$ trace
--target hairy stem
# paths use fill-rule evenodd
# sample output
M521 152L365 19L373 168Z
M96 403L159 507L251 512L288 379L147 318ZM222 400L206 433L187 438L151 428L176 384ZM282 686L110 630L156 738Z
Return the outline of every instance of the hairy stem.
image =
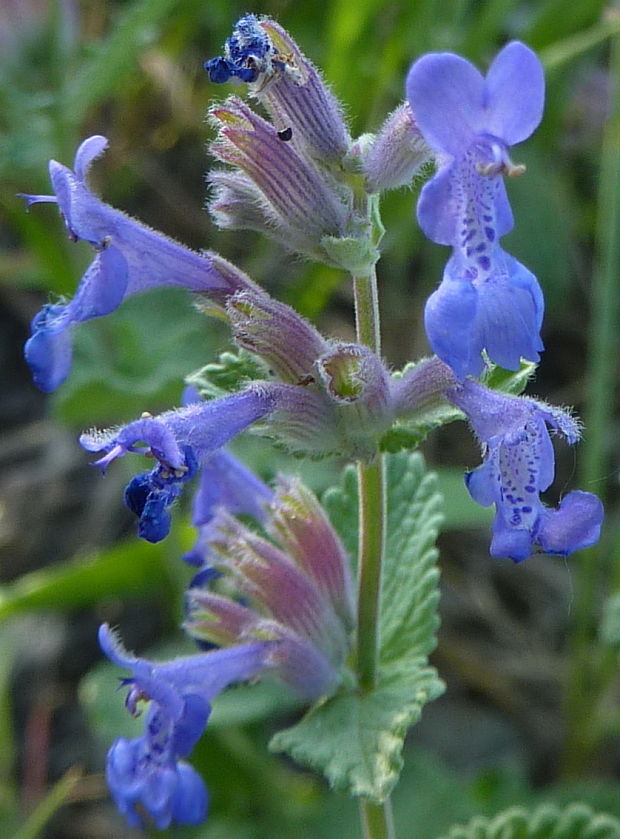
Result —
M394 836L394 830L391 806L389 800L382 805L364 801L360 802L360 816L363 828L364 839L392 839Z
M385 487L383 458L379 455L370 463L358 462L359 502L358 610L357 637L357 667L359 683L363 690L372 690L376 684L379 649L379 631L381 576L385 538ZM376 277L374 270L367 276L354 277L355 310L357 339L378 354L380 353L380 331Z
M357 635L357 671L360 690L369 691L376 687L378 675L380 610L381 606L381 576L385 544L386 496L383 456L377 455L371 463L358 462L359 502L358 610ZM380 327L376 276L373 268L367 277L354 277L355 310L357 338L359 342L368 346L376 353L380 355ZM364 839L393 839L394 833L390 799L382 804L359 803Z

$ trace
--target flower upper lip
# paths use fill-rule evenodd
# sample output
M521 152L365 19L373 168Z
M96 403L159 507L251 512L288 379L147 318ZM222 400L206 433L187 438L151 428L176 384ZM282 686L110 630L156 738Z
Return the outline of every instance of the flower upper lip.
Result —
M457 157L480 135L489 135L499 138L508 147L529 138L540 122L544 105L544 77L540 61L531 49L519 41L512 41L503 48L492 63L485 78L467 59L450 53L430 53L422 57L412 67L407 78L407 92L420 130L431 147Z

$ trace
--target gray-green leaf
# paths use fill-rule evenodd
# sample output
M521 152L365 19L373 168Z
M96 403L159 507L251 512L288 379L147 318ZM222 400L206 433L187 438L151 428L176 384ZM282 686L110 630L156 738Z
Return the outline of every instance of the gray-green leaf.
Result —
M263 372L259 365L249 353L244 350L240 350L236 352L226 351L220 354L217 361L209 363L186 377L187 384L192 385L197 389L202 397L206 399L220 398L238 390L240 386L248 381L263 378Z
M402 748L407 729L419 719L424 704L441 694L443 686L434 669L428 666L427 656L435 645L438 593L437 551L434 545L440 520L441 496L437 493L435 476L426 472L423 459L419 454L400 453L386 458L388 494L387 544L382 587L381 645L379 683L372 692L362 693L356 686L345 688L316 706L295 726L275 735L269 747L276 751L285 751L299 762L322 772L335 790L381 802L388 796L398 779L402 765ZM357 548L358 499L355 467L346 467L340 487L326 491L323 502L348 551L354 556Z
M620 839L620 821L612 816L596 813L587 805L580 802L561 808L547 803L530 812L522 807L513 807L492 818L476 817L466 825L454 827L440 839Z

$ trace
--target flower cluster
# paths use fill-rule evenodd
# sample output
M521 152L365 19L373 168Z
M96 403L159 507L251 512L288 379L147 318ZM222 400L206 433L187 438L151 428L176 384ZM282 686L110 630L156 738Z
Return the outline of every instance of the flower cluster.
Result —
M150 702L143 735L134 739L119 738L108 752L106 775L112 795L131 826L142 826L145 812L160 830L174 823L195 824L206 818L207 794L203 781L185 760L206 727L213 699L228 685L256 677L268 670L276 674L304 699L315 699L335 689L349 649L349 635L353 622L353 601L348 559L341 544L313 495L297 480L281 479L274 494L228 453L220 452L204 467L203 480L196 500L194 520L201 533L188 561L200 567L188 590L186 631L202 645L221 648L159 664L129 655L107 625L100 627L100 645L111 662L133 673L122 684L129 686L125 707L135 717L140 701ZM224 572L231 574L244 598L244 603L210 590L213 578ZM232 513L256 513L258 520L266 522L267 533L279 541L279 547L233 519Z
M381 233L374 230L368 202L359 200L360 193L367 195L407 183L428 159L429 151L406 105L389 118L373 142L352 141L340 105L315 68L286 31L270 19L248 15L240 19L224 48L224 55L206 62L205 67L212 82L223 83L234 77L248 84L250 96L264 106L271 121L256 114L248 104L234 96L211 108L210 118L218 133L210 149L216 159L233 167L208 174L214 192L209 205L215 223L225 228L258 230L293 251L350 271L353 265L369 266L379 257L374 246Z
M353 626L353 599L348 558L338 538L313 494L297 479L280 476L271 500L262 513L265 537L238 521L222 505L210 520L208 533L201 532L199 552L195 548L192 557L195 563L198 552L202 554L203 570L215 569L217 574L229 577L240 598L236 601L212 591L212 574L197 574L188 592L186 630L198 640L221 645L242 643L252 636L277 642L271 658L281 678L304 696L316 698L331 692L337 685L349 648L349 634ZM266 488L257 485L257 500L264 502Z
M49 165L53 195L25 195L26 203L56 202L71 239L90 242L96 254L71 301L47 304L35 318L25 352L35 382L44 392L56 389L70 373L72 327L112 312L129 296L162 284L183 287L226 320L236 347L255 361L256 377L217 397L188 388L181 407L155 416L148 413L122 427L84 433L79 440L102 470L127 453L149 456L151 468L133 477L125 491L125 503L138 519L138 536L155 543L169 535L173 505L184 490L197 482L192 519L198 538L184 558L194 572L186 596L186 630L204 652L160 665L128 654L108 626L101 627L100 646L112 662L129 671L127 709L135 715L142 700L149 703L142 737L116 740L108 755L107 778L114 800L131 825L201 822L207 811L207 791L201 779L185 761L206 725L214 697L229 685L270 671L310 701L332 693L343 683L356 626L349 558L316 498L298 479L280 476L272 489L223 448L250 427L297 455L373 461L396 423L424 430L429 416L466 417L483 448L484 463L465 477L470 494L480 505L496 505L490 554L519 562L536 552L565 556L598 540L604 512L598 498L587 492L571 491L554 510L540 500L554 478L554 454L549 428L572 445L580 438L578 425L568 412L531 399L497 392L476 380L489 362L516 371L522 360L539 361L543 297L536 278L498 244L514 223L502 176L524 171L510 161L509 148L530 136L541 119L545 87L540 62L527 46L513 41L498 54L485 79L468 61L448 53L425 55L412 65L407 81L407 101L398 106L375 135L352 139L337 100L287 32L272 20L247 14L238 22L221 55L204 64L212 83L242 82L268 118L234 95L209 111L217 135L209 150L226 168L210 172L210 212L221 227L258 230L299 254L348 270L355 278L373 273L382 232L377 210L379 193L410 183L431 157L438 169L421 191L417 219L429 239L453 247L441 284L426 303L425 326L435 357L408 366L401 375L391 375L383 359L367 345L323 336L315 326L214 252L196 253L102 202L87 186L88 168L108 144L104 137L92 136L78 147L73 170L53 160Z

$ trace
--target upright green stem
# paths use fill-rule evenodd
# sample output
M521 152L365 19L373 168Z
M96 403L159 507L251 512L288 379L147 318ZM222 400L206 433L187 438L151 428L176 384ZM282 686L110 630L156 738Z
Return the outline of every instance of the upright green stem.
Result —
M608 448L612 427L614 382L617 374L618 342L618 316L620 308L620 242L617 234L620 229L620 36L616 35L611 42L610 77L612 88L611 108L604 132L601 158L597 221L597 247L592 289L592 313L585 413L585 432L581 455L581 484L585 490L594 490L605 500L605 477L608 473ZM567 735L565 769L570 775L589 763L592 749L596 747L592 706L598 698L595 694L602 689L606 674L602 673L595 654L593 633L601 584L620 588L620 579L609 580L611 570L603 560L604 546L596 546L583 553L579 560L572 637L572 657L566 703ZM620 3L613 8L620 14Z
M371 690L376 686L379 648L379 631L381 576L385 538L385 495L383 457L378 456L370 463L358 462L359 503L358 612L357 635L357 667L359 683L363 690ZM380 330L376 276L374 270L368 276L354 277L354 290L357 340L380 354Z
M371 464L359 463L358 468L360 520L359 525L357 656L357 667L359 684L362 690L369 691L375 687L377 679L379 648L379 632L381 577L384 543L385 497L383 459L379 456Z
M382 805L373 804L366 802L362 802L360 808L360 815L365 839L393 839L394 835L394 829L391 805L389 800Z
M379 455L370 463L358 462L359 504L358 611L357 636L357 670L360 689L369 692L376 686L378 676L380 611L381 605L381 576L385 542L386 498L383 456ZM376 275L374 270L367 276L353 278L354 288L357 338L359 342L368 346L380 355L380 329ZM394 833L390 799L380 806L363 800L360 804L361 819L365 839L393 839Z
M373 267L372 272L367 276L353 278L355 307L357 341L371 348L375 353L380 354L381 347L380 323L376 274Z

